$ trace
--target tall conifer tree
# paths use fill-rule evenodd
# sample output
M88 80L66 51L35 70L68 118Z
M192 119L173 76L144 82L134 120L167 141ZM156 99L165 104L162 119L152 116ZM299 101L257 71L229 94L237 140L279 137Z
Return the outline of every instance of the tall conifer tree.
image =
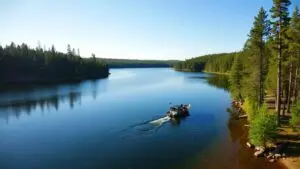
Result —
M289 17L288 7L291 3L290 0L273 0L273 5L270 11L272 14L271 16L273 20L272 25L273 23L273 39L275 40L277 53L278 53L277 60L277 82L276 103L276 110L278 115L277 120L277 124L279 124L281 107L281 96L282 88L281 90L282 78L282 55L284 47L283 38L284 40L286 30L287 30L289 23L290 18Z
M296 96L297 84L297 70L299 66L300 58L300 16L299 9L300 8L296 7L293 13L288 31L289 55L288 63L290 67L289 68L289 77L288 90L287 101L288 99L287 105L287 109L289 113L290 107L290 101L292 96L294 95L294 100L296 100ZM294 88L292 92L292 87ZM294 76L294 81L293 79Z
M254 57L258 59L253 59L258 62L259 68L258 67L259 72L259 76L258 89L257 88L258 94L258 102L260 107L262 105L264 92L263 85L264 78L263 75L264 70L263 72L264 64L263 66L264 58L264 54L265 42L270 32L270 23L268 19L267 21L267 14L265 10L261 7L258 14L255 18L253 25L253 27L250 32L249 39L250 45L250 49L254 51L255 55Z
M237 54L234 59L234 61L231 69L230 76L231 90L235 99L241 99L241 93L242 83L241 85L242 77L242 71L243 67L242 65L240 56Z

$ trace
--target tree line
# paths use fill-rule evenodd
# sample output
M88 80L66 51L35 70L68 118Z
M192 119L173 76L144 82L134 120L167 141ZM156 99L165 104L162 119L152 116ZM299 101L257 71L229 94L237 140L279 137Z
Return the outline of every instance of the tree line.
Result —
M72 49L68 44L67 53L58 52L53 45L49 50L44 49L39 45L34 49L25 44L17 45L12 42L11 44L4 47L0 46L0 84L9 83L47 83L78 80L99 78L103 78L109 76L109 70L106 64L102 61L96 58L94 54L88 58L81 58L79 50Z
M105 61L109 68L146 68L167 67L171 67L176 63L179 61L173 60L146 60L128 59L115 59L101 58L101 60Z
M296 6L291 15L289 12L290 0L273 0L273 7L267 12L262 6L254 18L253 25L249 32L247 41L246 41L242 50L238 52L223 54L215 54L189 59L179 63L174 66L175 70L184 71L202 71L228 73L230 81L230 90L234 100L244 100L243 108L246 110L250 124L249 138L253 144L259 145L263 145L275 136L276 128L281 125L281 117L291 113L290 126L300 126L300 116L299 85L300 49L300 15L299 8ZM271 97L275 102L275 108L273 111L266 103Z
M182 62L178 62L174 64L175 71L176 70L183 71L202 72L202 71L211 72L228 73L230 70L233 63L234 57L237 54L239 54L239 52L235 52L231 53L226 53L214 54L206 55L189 59L186 60Z

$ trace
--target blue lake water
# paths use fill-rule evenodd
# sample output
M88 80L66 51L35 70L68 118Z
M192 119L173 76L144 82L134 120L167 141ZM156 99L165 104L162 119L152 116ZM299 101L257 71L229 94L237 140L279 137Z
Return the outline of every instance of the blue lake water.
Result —
M244 148L244 130L239 122L230 122L226 108L231 106L230 94L224 89L211 84L206 78L211 76L203 73L190 73L176 72L168 68L145 68L141 69L111 69L109 78L92 81L85 81L78 83L42 86L23 86L13 90L3 89L0 94L0 169L8 169L41 168L48 169L151 169L237 168L277 168L277 165L272 165L256 159L252 156L252 152ZM151 124L150 121L163 117L171 104L191 104L190 116L178 121L168 121L157 124Z

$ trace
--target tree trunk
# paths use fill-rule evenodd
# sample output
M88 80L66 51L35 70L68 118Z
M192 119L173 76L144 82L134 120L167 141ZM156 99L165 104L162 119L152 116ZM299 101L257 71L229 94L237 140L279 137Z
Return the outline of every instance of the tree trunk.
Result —
M259 108L262 104L263 100L263 93L262 78L262 56L263 58L262 54L263 50L262 49L262 45L264 44L261 44L260 49L260 57L259 61L260 59L259 72Z
M282 89L281 94L281 103L282 101L281 105L283 105L282 110L281 108L282 114L280 115L285 116L286 104L287 89L287 84L286 86L285 81L283 81L281 85L281 91ZM283 100L285 97L285 101Z
M293 65L292 63L290 64L289 77L288 87L287 94L287 112L290 113L290 104L292 89L292 75Z
M298 68L296 67L295 77L294 82L294 92L293 90L294 99L293 104L295 104L297 99L297 80L298 72Z
M277 93L276 98L277 96L276 101L276 109L278 117L277 118L277 125L280 125L280 119L281 103L281 66L282 68L281 57L282 53L281 48L281 18L280 17L279 21L278 40L279 38L278 51L279 49L277 64L278 64L277 71Z

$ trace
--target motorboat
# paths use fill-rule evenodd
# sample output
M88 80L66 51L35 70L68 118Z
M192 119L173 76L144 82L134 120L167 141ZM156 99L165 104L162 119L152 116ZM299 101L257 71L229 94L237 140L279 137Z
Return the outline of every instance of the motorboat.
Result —
M191 105L189 104L184 104L186 105L180 104L182 105L174 105L170 106L169 111L168 109L167 115L171 118L178 118L185 117L189 115L189 110L191 107Z

